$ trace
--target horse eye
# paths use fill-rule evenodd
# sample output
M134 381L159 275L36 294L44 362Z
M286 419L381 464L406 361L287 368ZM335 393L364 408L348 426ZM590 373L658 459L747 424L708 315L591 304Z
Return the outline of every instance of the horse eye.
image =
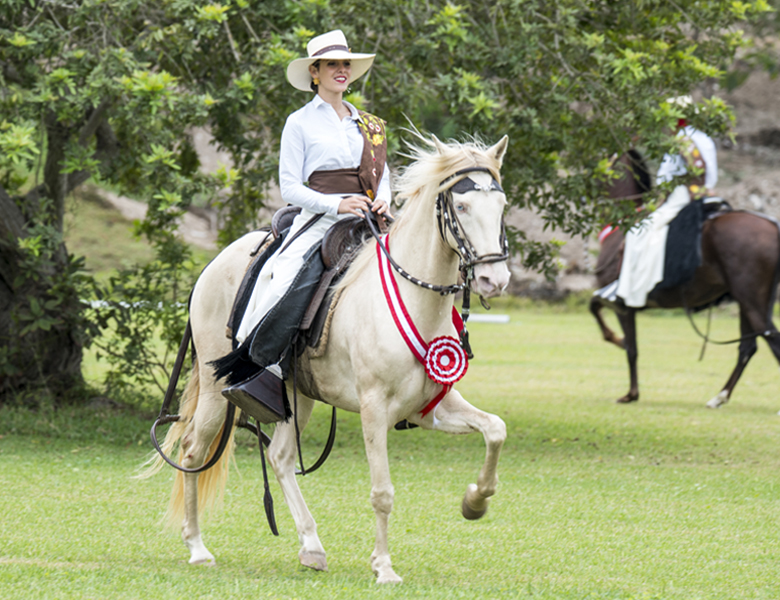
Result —
M466 212L466 207L465 205L461 203L457 203L455 206L455 209L459 212L464 213L462 212Z

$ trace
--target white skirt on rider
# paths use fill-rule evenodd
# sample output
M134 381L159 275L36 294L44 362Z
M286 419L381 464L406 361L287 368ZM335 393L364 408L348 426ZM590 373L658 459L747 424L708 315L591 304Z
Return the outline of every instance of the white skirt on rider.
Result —
M678 185L662 205L645 219L635 225L626 235L623 260L621 267L616 295L629 307L640 308L646 306L647 295L663 278L666 243L669 224L692 198L686 185Z

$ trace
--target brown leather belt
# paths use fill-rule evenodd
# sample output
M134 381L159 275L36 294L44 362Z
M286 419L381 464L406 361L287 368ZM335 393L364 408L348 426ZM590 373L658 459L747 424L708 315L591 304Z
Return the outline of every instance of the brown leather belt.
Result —
M348 168L313 172L309 177L309 187L317 191L325 194L360 195L366 195L358 176L358 168Z

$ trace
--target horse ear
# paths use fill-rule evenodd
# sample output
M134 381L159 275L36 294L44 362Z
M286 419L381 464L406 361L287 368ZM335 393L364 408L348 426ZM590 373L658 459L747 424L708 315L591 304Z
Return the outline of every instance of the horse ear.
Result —
M444 154L446 149L446 148L445 144L440 141L435 135L431 134L431 138L439 154Z
M493 156L498 163L501 164L506 151L508 146L508 136L506 135L497 143L491 147L487 150L487 154Z

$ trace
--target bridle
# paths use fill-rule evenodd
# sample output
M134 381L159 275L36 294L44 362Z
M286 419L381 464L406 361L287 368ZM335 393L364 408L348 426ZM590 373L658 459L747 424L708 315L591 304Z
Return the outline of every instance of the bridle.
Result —
M401 276L417 286L446 295L461 292L467 293L474 278L473 271L475 265L499 262L509 259L509 249L504 220L501 221L501 232L499 242L502 249L501 253L479 254L464 231L453 205L453 192L460 193L471 191L503 191L497 180L492 179L490 186L479 185L466 175L472 172L485 172L493 175L487 167L471 167L460 170L441 182L440 187L455 179L453 184L441 191L436 198L437 225L442 241L447 244L447 234L451 236L455 243L459 261L459 269L463 278L463 283L447 285L430 284L411 275L394 261L382 240L372 220L367 217L370 228L382 251L388 259L391 265Z
M441 182L440 187L454 180L456 181L437 195L436 210L438 228L442 241L448 246L447 235L449 234L455 242L459 259L459 269L464 283L447 285L432 284L414 277L397 264L390 254L369 214L364 213L371 232L393 269L410 282L422 288L437 292L443 296L463 291L461 316L464 326L460 334L460 343L470 360L474 356L470 346L466 325L470 312L470 287L474 277L474 265L500 262L509 258L509 248L503 216L501 222L501 232L499 241L502 249L501 253L479 254L464 231L453 205L453 191L457 193L465 193L469 191L504 191L494 177L489 186L481 186L466 175L473 172L493 173L486 167L470 167L458 171ZM485 308L490 307L480 295L480 301Z
M501 223L501 232L499 242L502 249L502 253L479 254L465 233L461 233L463 229L453 205L453 192L461 194L471 191L481 191L486 192L495 191L504 192L497 180L493 178L489 186L483 186L476 183L470 177L466 176L459 179L452 185L437 195L436 210L439 232L442 239L446 242L446 236L448 231L457 245L461 271L468 270L473 270L474 265L505 261L509 256L509 249L503 217ZM473 172L486 172L492 174L489 169L482 167L472 167L460 170L441 183L441 185L468 173Z

